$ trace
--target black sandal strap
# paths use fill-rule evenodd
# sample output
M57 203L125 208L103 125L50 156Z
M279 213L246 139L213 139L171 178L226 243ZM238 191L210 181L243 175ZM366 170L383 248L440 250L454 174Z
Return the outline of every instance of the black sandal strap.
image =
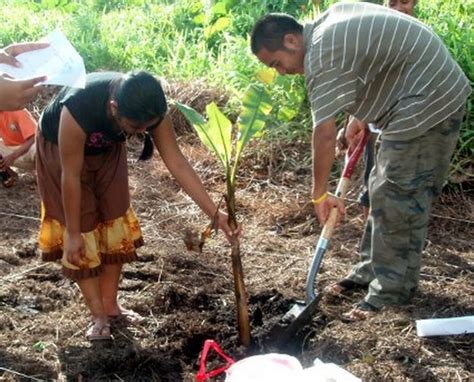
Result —
M356 306L359 310L367 312L378 312L380 309L376 307L365 301L360 301Z
M337 284L346 291L352 290L361 289L365 288L365 286L361 284L357 283L352 280L348 279L344 279L340 281Z

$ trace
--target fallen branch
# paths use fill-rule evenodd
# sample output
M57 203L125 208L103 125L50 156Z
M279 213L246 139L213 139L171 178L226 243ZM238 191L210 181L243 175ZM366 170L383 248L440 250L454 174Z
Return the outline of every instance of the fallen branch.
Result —
M31 376L18 372L13 370L2 367L0 367L0 370L9 373L23 377L28 378L29 380L40 381L44 381L41 379L35 378Z
M12 217L15 217L20 218L33 220L38 221L42 220L39 218L29 216L21 215L17 214L9 213L0 212L0 216L1 215Z
M46 263L42 263L44 264L41 264L23 271L15 274L11 274L3 279L4 280L9 280L14 279L25 274L35 270L47 266L45 265L49 265Z

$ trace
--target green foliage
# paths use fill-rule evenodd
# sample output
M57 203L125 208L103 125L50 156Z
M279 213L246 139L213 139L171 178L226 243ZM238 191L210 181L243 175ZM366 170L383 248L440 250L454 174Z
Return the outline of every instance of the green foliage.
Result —
M205 146L218 157L226 170L230 167L232 131L232 122L224 116L215 103L207 105L206 110L209 120L207 121L197 112L189 106L177 102L176 105L195 129L199 137Z
M242 110L237 123L238 131L236 140L233 142L232 125L231 121L220 111L216 104L212 103L206 107L206 111L208 118L207 122L198 112L186 105L177 102L176 106L197 131L198 135L205 146L218 157L224 167L228 183L232 188L235 184L235 180L239 162L243 149L247 145L251 138L260 136L263 132L267 118L272 108L270 94L262 85L251 85L244 96L242 104ZM235 150L233 147L234 142Z
M474 23L472 15L474 14L474 1L442 0L434 0L432 1L422 1L417 7L417 17L423 21L428 25L439 35L446 45L454 58L462 68L469 79L474 89ZM472 94L467 103L466 117L461 129L459 142L452 162L451 173L451 180L460 182L474 179L474 175L472 172L472 159L474 156L474 104Z
M149 70L163 77L182 80L202 79L213 86L219 86L235 96L226 108L235 107L250 84L255 83L262 66L250 52L248 36L256 20L264 14L270 12L286 12L302 20L312 19L337 0L82 0L2 0L0 43L5 46L12 42L29 41L42 37L56 28L62 29L82 56L88 71L101 70L114 70L125 71L138 68ZM469 78L474 82L474 29L473 24L474 2L455 0L418 1L416 16L436 31ZM305 89L304 78L296 76L279 76L266 85L272 96L273 106L268 123L281 134L287 134L289 140L305 136L308 140L311 129L311 120ZM474 153L474 107L470 98L467 107L467 118L462 127L460 141L455 157L454 172L462 178L473 176L465 172Z

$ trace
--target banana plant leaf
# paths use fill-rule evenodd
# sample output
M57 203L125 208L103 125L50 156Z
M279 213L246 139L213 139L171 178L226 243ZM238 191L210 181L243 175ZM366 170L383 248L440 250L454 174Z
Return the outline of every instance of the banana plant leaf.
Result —
M239 117L238 124L239 133L236 148L234 167L232 173L232 183L234 182L240 156L243 149L252 137L261 135L263 132L267 118L272 108L270 94L267 89L260 85L255 84L250 86L244 97L242 111Z
M207 105L206 110L209 120L205 120L202 115L197 112L192 108L182 103L176 102L175 105L185 116L195 129L199 137L205 146L218 157L222 164L226 169L230 166L232 124L219 109L215 103Z

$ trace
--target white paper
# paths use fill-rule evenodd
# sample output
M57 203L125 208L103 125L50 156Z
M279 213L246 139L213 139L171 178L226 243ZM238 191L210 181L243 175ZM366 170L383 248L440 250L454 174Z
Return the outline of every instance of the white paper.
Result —
M467 316L463 317L448 318L436 319L416 320L417 334L419 336L427 336L450 335L457 335L461 334L474 333L474 316Z
M47 79L43 84L57 85L84 88L85 84L86 73L83 60L61 31L55 30L44 38L50 45L49 47L20 54L16 58L22 65L22 67L16 67L6 64L0 64L0 72L8 74L17 79L26 79L46 75Z

